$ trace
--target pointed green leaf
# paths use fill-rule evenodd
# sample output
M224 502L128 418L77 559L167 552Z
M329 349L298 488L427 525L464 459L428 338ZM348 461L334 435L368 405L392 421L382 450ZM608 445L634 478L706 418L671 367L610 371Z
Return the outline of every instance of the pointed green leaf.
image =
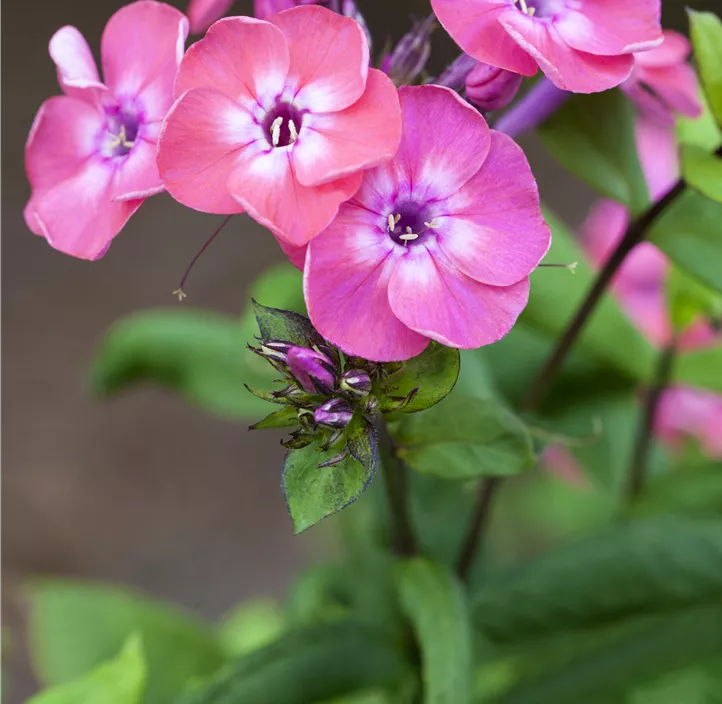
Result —
M722 315L722 295L690 277L674 265L670 271L667 280L667 296L671 320L673 328L677 333L684 331L695 322L703 318L716 318Z
M722 234L720 230L722 219L722 204L709 199L692 189L688 189L665 210L649 228L648 238L661 249L675 262L690 275L718 291L722 291Z
M453 480L468 479L484 476L499 476L515 474L531 467L535 460L531 440L523 423L497 401L453 394L436 406L422 413L405 416L391 429L399 446L399 456L415 470L425 474Z
M722 132L710 110L709 105L704 96L700 96L702 105L702 113L699 117L693 118L677 116L677 139L683 145L695 146L703 149L708 152L714 152L722 143Z
M41 680L49 685L63 683L83 675L115 654L130 635L137 632L142 637L148 670L147 689L144 704L166 704L184 688L189 679L209 676L225 663L225 657L212 630L180 610L140 596L128 590L108 586L60 580L44 580L31 583L27 590L29 605L30 650L35 671Z
M397 585L402 609L411 622L421 651L424 698L425 704L470 704L472 672L471 635L465 593L451 572L424 558L414 558L400 563L396 569Z
M318 468L318 465L330 459L340 451L338 447L327 452L319 452L319 440L304 448L287 452L284 464L282 483L282 488L294 526L294 533L300 533L326 517L346 507L361 495L373 478L377 462L365 466L349 455L339 463L329 467Z
M241 326L237 321L210 312L186 309L158 309L136 313L115 323L108 332L93 361L90 378L94 392L104 395L115 394L141 382L150 382L176 392L190 403L227 418L251 419L267 411L267 406L247 392L243 384L262 387L271 384L273 369L246 349L246 339Z
M403 363L401 369L389 376L388 383L390 387L396 387L392 394L396 396L405 396L418 386L418 391L411 402L402 409L402 413L412 413L426 409L437 403L447 396L453 389L459 375L460 363L459 351L432 341L426 349L420 355Z
M612 90L589 95L574 95L549 119L538 129L541 139L548 151L568 170L602 194L627 206L635 213L643 211L649 203L649 195L637 154L635 132L635 109L620 91Z
M288 633L275 642L238 660L211 680L180 700L179 704L308 704L372 687L389 685L402 679L407 671L407 666L393 635L386 631L355 621L341 621L294 630Z
M717 202L722 204L722 158L711 153L707 150L696 146L686 146L682 152L682 167L684 178L689 185L705 196Z
M662 517L611 527L599 533L556 548L519 569L486 583L472 600L473 616L476 624L487 637L499 641L519 641L531 636L608 623L634 615L653 614L722 599L722 520Z
M379 464L378 441L378 431L361 413L357 411L346 429L346 434L347 448L353 458L362 464L367 471L374 473Z
M99 665L85 675L42 692L28 700L27 704L141 704L145 685L146 670L140 636L133 635L127 639L122 649L114 659Z
M263 419L249 428L251 429L270 429L292 427L298 425L298 410L292 407L287 406L271 413Z
M323 339L316 331L307 317L296 312L267 307L254 300L252 302L253 308L262 338L268 340L278 340L288 342L296 345L309 347L325 343Z
M718 16L711 12L696 12L690 9L689 13L690 23L690 31L694 49L694 53L699 69L702 84L712 112L716 119L718 124L722 126L722 22Z

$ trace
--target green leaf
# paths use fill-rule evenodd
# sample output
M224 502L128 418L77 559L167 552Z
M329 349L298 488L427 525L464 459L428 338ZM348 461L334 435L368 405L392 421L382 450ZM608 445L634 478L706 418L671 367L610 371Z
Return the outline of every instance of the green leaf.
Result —
M711 391L722 393L722 375L720 371L722 367L722 346L718 346L692 351L679 355L674 362L672 378L677 383L704 388Z
M688 276L677 267L673 265L667 280L667 295L672 325L675 331L679 333L685 330L693 323L702 318L716 318L722 314L722 296L718 293Z
M626 205L635 213L643 211L650 201L644 177L637 154L635 132L635 109L619 90L614 90L588 95L574 95L549 119L539 128L539 134L547 150L568 170L604 195Z
M271 367L245 349L246 338L240 324L234 320L200 310L184 309L157 309L134 314L115 323L108 332L94 359L91 372L91 383L95 392L104 395L113 395L139 382L151 382L177 392L188 402L226 418L237 419L254 418L268 410L268 406L247 391L243 384L265 386L273 379Z
M460 364L460 358L458 349L449 348L432 341L426 349L420 355L405 362L400 370L389 376L388 384L392 387L397 387L392 394L396 396L407 396L414 388L418 388L418 392L410 403L401 410L405 413L412 413L426 409L436 404L448 395L454 387L459 376Z
M682 168L684 177L687 183L705 196L717 202L722 204L722 159L703 148L694 146L685 146L682 152Z
M714 152L722 143L722 132L717 125L706 100L701 95L702 113L698 118L689 118L682 116L677 116L677 139L683 145L695 146L703 149L708 152Z
M257 597L241 603L224 616L218 626L219 639L227 657L239 657L259 649L273 642L279 638L284 628L282 611L279 605L272 599L265 597Z
M533 465L535 459L530 438L523 423L496 401L453 394L436 406L422 413L406 416L392 429L399 446L399 456L413 468L422 473L446 479L469 479L484 476L496 476L516 474Z
M710 105L711 110L716 119L718 124L722 125L722 22L717 15L711 12L697 12L690 10L689 12L691 37L703 87Z
M585 650L569 661L541 675L521 683L496 700L495 704L577 704L584 702L614 704L625 701L630 690L663 674L694 665L722 652L722 607L716 605L683 611L640 627L629 629L619 637L602 640L599 645Z
M421 652L425 704L469 704L471 700L472 667L471 650L471 636L465 595L463 589L450 572L424 558L414 558L398 564L396 569L399 598L404 612L411 622L417 638Z
M318 468L318 465L338 454L338 448L325 452L319 452L320 441L317 441L302 449L289 451L284 462L282 485L283 491L294 526L294 532L298 534L330 515L346 507L358 498L372 480L378 464L378 455L370 456L366 466L349 455L339 463L329 467Z
M240 659L220 673L204 686L182 698L180 704L312 704L319 701L369 688L391 684L401 679L407 673L407 666L394 637L387 631L354 621L340 621L296 630L288 633L272 644Z
M545 218L553 232L551 249L547 257L549 261L565 263L578 262L575 274L562 269L539 269L532 276L530 301L519 322L541 330L553 337L557 337L565 328L591 287L597 275L586 263L586 257L577 243L564 224L546 208ZM594 359L608 364L638 380L646 380L655 363L656 353L650 344L622 312L612 296L605 296L599 305L576 343L576 348Z
M268 340L278 340L292 343L296 345L309 347L325 343L323 339L316 331L307 317L296 312L263 306L252 299L253 308L262 338Z
M249 428L251 429L270 429L291 427L298 424L298 410L293 407L287 406L271 413L263 419Z
M648 238L689 274L718 291L722 291L722 278L719 274L722 269L722 234L719 229L722 218L722 203L717 203L690 189L686 189L655 221L648 230Z
M27 592L29 600L29 635L34 669L41 680L51 686L75 679L116 654L129 635L136 633L142 636L148 669L148 678L145 704L165 704L180 692L190 678L209 676L225 663L224 655L212 631L203 624L179 610L118 588L60 580L43 580L30 583Z
M146 670L140 636L129 636L122 649L114 659L99 665L85 675L42 692L28 700L27 704L141 704L146 678Z
M598 534L556 548L520 569L486 584L472 600L474 621L487 637L499 641L518 641L534 635L549 634L571 628L588 627L635 615L651 614L716 600L722 597L722 520L662 517L625 525L614 526Z

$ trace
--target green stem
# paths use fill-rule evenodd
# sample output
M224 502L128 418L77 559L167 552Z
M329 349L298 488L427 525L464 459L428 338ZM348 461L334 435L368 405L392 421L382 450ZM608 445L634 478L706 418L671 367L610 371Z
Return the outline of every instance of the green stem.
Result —
M660 399L669 382L672 367L676 352L676 344L673 340L660 354L652 387L646 393L642 416L632 456L628 475L627 492L627 500L630 505L641 493L645 482L649 451Z
M457 565L457 573L462 581L467 581L483 536L488 525L493 496L500 485L502 480L498 477L492 477L483 480L479 483L476 504Z
M398 455L398 448L388 429L384 420L379 418L376 424L379 432L379 438L380 456L386 491L393 524L393 543L394 551L398 556L407 557L414 555L416 551L416 545L408 513L407 469L404 463Z

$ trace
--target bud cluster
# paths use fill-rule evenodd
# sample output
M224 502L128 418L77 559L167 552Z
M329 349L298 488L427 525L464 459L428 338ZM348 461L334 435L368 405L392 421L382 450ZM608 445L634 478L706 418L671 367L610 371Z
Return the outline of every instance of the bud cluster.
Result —
M262 340L259 347L248 346L251 351L267 360L281 375L282 388L270 392L248 389L255 395L264 400L285 406L284 426L299 426L283 444L290 449L298 449L306 446L316 439L322 438L322 449L329 449L344 437L345 431L356 414L368 421L379 412L390 412L400 409L414 397L416 390L406 396L398 397L393 395L394 388L388 385L388 374L395 370L392 366L357 358L343 357L337 349L326 343L305 347L278 340ZM283 427L270 421L278 412L252 427ZM333 460L339 463L346 455L345 450Z

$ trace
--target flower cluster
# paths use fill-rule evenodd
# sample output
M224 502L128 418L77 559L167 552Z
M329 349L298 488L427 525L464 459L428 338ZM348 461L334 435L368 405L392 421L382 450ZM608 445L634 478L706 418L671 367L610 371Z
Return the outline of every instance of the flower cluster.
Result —
M527 303L530 276L548 250L551 235L542 217L536 183L524 154L511 139L490 128L480 111L496 111L511 103L523 79L540 67L557 87L578 92L600 91L619 84L635 99L650 86L665 107L689 113L695 110L686 45L676 34L661 35L659 1L533 0L433 0L435 14L417 23L381 61L382 71L372 68L366 26L353 0L255 0L255 17L221 17L231 8L229 0L192 0L188 11L192 32L208 32L183 53L190 23L182 13L160 2L141 0L121 9L109 20L101 44L104 83L100 79L87 44L72 26L59 30L49 43L64 96L48 99L39 112L27 143L26 164L33 192L25 213L29 228L66 254L97 260L146 197L165 190L184 206L210 213L247 213L273 233L283 251L304 273L304 293L311 320L320 332L346 354L381 361L401 361L417 355L433 340L452 347L474 348L504 337ZM466 52L434 85L402 86L423 80L437 18ZM456 94L463 89L472 106Z

